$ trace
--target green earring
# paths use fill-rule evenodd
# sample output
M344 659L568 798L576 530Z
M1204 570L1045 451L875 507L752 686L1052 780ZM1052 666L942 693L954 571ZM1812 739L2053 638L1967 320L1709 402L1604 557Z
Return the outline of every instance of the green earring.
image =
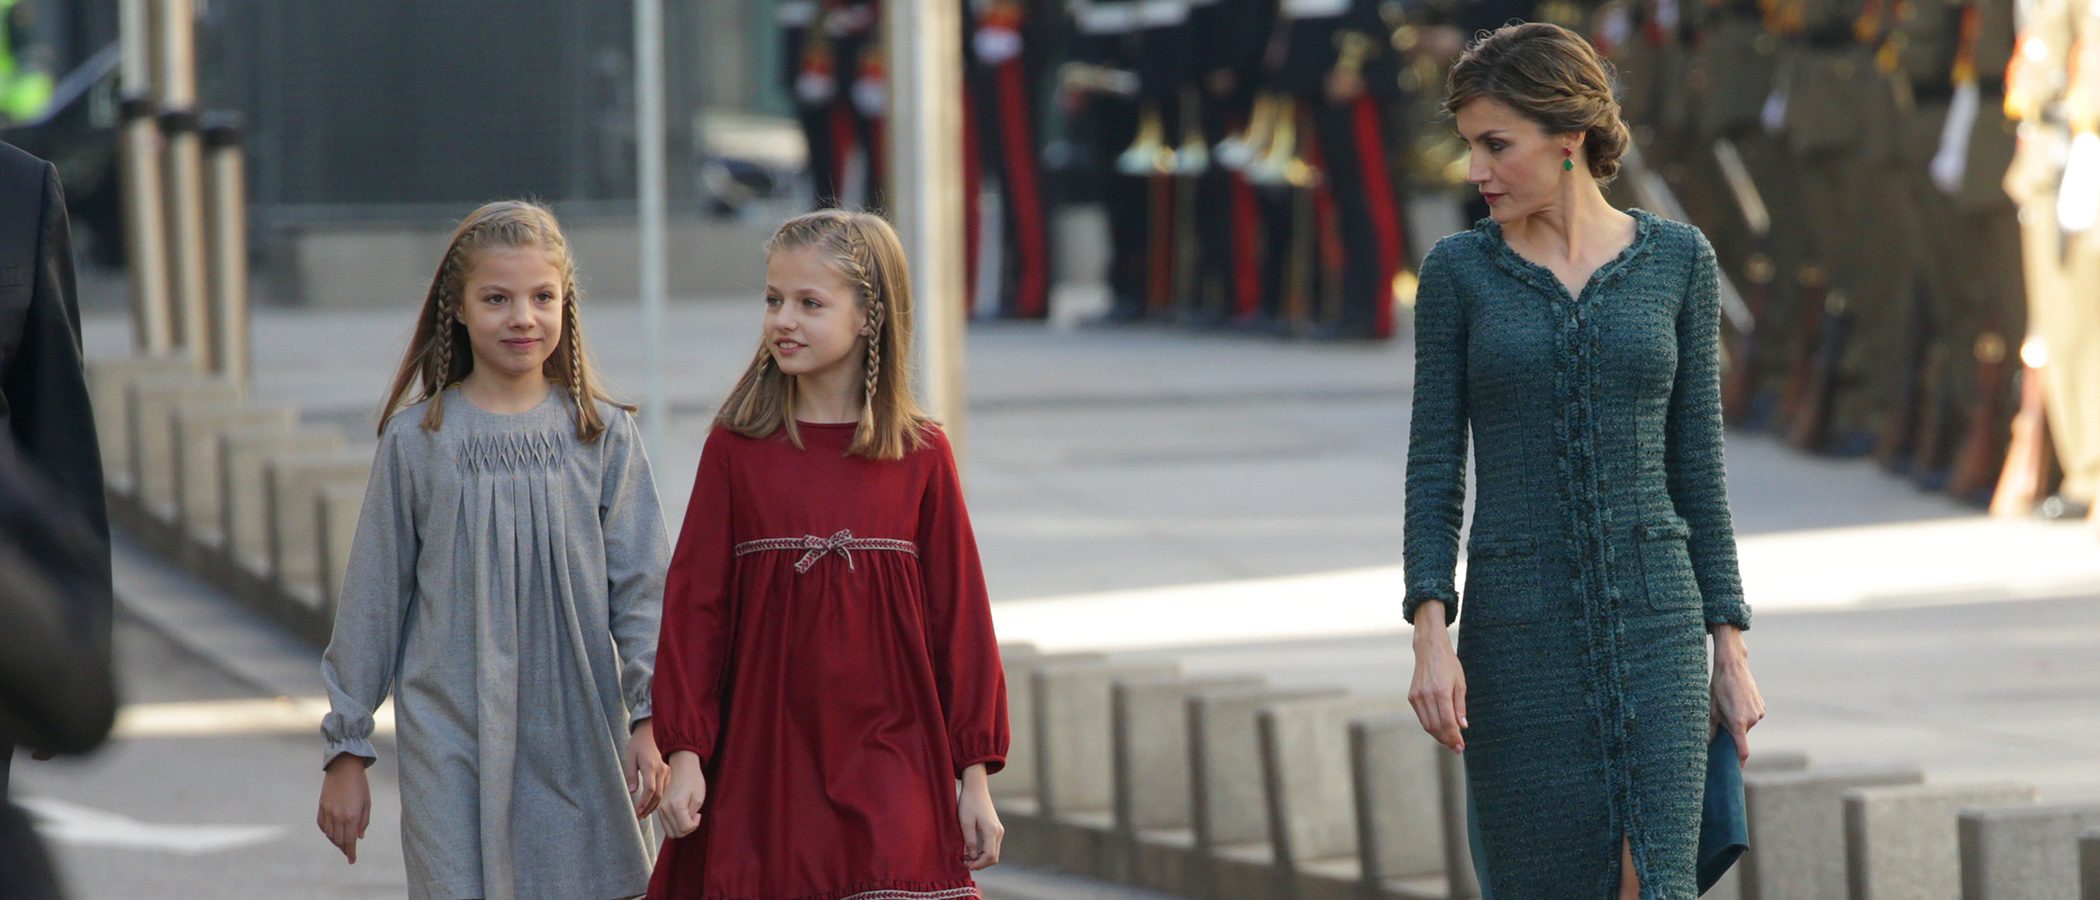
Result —
M1574 167L1572 159L1572 148L1564 147L1564 171L1572 171Z

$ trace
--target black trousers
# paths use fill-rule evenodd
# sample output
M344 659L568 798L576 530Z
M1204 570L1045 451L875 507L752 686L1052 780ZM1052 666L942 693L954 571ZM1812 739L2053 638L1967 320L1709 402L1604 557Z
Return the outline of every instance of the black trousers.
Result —
M1342 105L1321 99L1310 101L1326 189L1334 204L1341 244L1342 267L1335 314L1330 324L1348 333L1383 336L1390 330L1391 260L1401 259L1399 212L1375 103L1366 97Z
M1139 105L1128 99L1099 94L1089 100L1089 113L1093 120L1093 163L1097 168L1097 185L1107 215L1110 233L1109 259L1109 281L1114 306L1120 313L1145 309L1150 187L1146 178L1126 176L1115 169L1118 158L1136 138L1139 122Z

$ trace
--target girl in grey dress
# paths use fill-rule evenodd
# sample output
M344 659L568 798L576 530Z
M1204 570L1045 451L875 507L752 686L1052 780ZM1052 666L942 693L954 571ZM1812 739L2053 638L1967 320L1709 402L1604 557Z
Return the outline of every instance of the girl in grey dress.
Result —
M332 710L323 721L326 769L317 824L352 863L371 810L365 769L376 761L373 712L391 692L396 704L404 852L410 895L417 898L612 898L639 896L647 886L653 845L641 822L656 807L665 771L650 725L650 688L668 546L655 490L631 412L602 393L583 348L573 267L565 239L551 214L536 205L506 201L477 209L456 231L427 295L413 340L389 394L377 453L323 670Z

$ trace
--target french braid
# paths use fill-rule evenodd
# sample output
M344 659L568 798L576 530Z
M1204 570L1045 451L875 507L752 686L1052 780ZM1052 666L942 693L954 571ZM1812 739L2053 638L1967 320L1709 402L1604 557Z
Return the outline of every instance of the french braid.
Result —
M856 234L849 239L847 259L861 294L868 303L868 340L865 358L864 397L866 408L873 413L881 368L883 326L885 315L885 302L876 289L871 273L871 255L864 240Z
M586 408L587 396L585 391L581 325L573 284L566 284L564 290L563 336L562 341L567 351L566 356L568 371L565 378L567 388L579 411Z

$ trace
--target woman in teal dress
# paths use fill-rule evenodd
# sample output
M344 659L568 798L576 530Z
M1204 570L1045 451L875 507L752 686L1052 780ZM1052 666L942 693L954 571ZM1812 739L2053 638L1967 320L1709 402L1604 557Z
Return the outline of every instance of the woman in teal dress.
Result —
M1487 887L1504 900L1692 898L1708 742L1715 729L1728 732L1747 759L1747 730L1764 715L1741 633L1748 627L1725 488L1718 369L1719 300L1715 254L1697 228L1610 206L1602 194L1628 141L1604 64L1580 36L1551 24L1502 27L1472 46L1451 72L1445 105L1471 149L1470 178L1489 205L1490 218L1439 242L1421 268L1417 304L1417 354L1406 497L1406 615L1416 628L1412 702L1426 731L1464 757L1482 851L1476 865ZM1469 431L1478 473L1463 606L1453 578L1463 517ZM1456 651L1447 628L1463 624Z

